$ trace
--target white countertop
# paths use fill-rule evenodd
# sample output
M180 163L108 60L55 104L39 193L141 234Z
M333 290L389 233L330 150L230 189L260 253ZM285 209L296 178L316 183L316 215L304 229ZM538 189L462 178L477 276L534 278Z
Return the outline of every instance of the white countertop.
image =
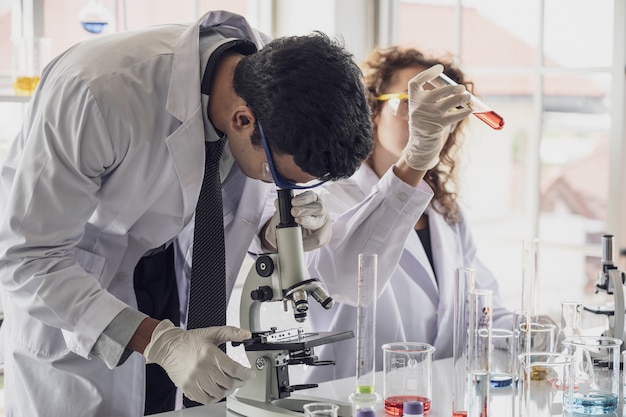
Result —
M433 385L432 406L429 417L450 417L452 413L451 382L452 378L451 359L446 359L433 362ZM312 397L318 400L329 400L327 401L348 404L348 396L355 390L355 377L320 384L318 388L299 391L291 396L292 399L304 398L308 399ZM225 402L216 404L196 407L189 409L159 414L156 416L163 417L239 417L243 415L227 410ZM490 401L491 415L498 416L513 416L513 387L499 389L491 389L490 394ZM376 391L382 395L382 371L376 374ZM602 416L605 417L621 417L626 414L623 413L623 403L616 412ZM377 410L377 417L391 417L385 413L381 402ZM256 411L244 417L263 417L261 410ZM297 416L302 416L301 413L288 412L284 415Z

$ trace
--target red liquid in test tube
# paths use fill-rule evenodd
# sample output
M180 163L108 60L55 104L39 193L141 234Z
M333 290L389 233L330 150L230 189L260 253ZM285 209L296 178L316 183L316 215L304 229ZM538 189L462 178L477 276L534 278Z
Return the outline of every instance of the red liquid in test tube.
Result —
M475 96L469 92L471 99L468 105L473 110L473 114L482 121L495 130L501 130L504 126L504 119L483 102ZM449 85L456 85L458 84L443 73L442 73L428 83L437 88L438 87Z
M496 130L502 129L504 125L504 119L494 111L489 111L487 112L474 112L473 114L492 128Z

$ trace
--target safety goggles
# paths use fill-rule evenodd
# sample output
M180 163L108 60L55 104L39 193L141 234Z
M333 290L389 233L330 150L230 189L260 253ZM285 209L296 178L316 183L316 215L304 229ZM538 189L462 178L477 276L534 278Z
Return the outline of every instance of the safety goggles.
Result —
M324 179L313 183L297 184L292 182L281 175L276 168L264 131L260 122L257 119L257 123L259 130L263 147L266 154L270 172L273 180L276 186L282 189L309 189L317 187L326 182Z
M408 120L408 101L409 95L404 93L389 93L387 94L383 94L375 98L380 101L388 101L390 110L391 110L393 115L400 118Z

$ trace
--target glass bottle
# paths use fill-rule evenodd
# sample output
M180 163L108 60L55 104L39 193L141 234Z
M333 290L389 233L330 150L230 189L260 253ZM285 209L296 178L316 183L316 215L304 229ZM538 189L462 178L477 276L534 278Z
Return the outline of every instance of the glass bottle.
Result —
M561 300L561 320L559 334L557 339L558 343L558 349L560 350L564 349L562 342L566 337L582 336L581 321L582 302L575 300Z

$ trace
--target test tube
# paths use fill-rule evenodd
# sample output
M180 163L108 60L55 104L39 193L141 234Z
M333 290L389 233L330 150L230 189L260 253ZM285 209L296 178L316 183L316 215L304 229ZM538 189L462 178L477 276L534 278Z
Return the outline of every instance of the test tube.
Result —
M472 114L473 114L482 121L495 130L501 130L504 126L504 119L484 102L469 92L471 99L468 105L472 110ZM458 85L455 81L449 78L443 71L439 76L428 82L436 88L448 85Z
M363 254L358 255L357 298L356 358L356 390L349 397L355 415L369 411L375 412L376 406L382 398L375 391L375 328L377 293L377 254Z
M359 264L358 273L357 294L358 294L356 339L357 348L356 357L356 393L361 394L373 394L375 390L375 329L376 311L377 279L377 254L367 254L361 253L358 258Z
M522 309L529 312L531 321L537 319L538 286L538 268L539 246L539 239L523 240L522 269Z
M455 284L454 316L453 333L453 375L452 398L452 417L465 417L467 414L467 381L466 377L468 369L467 357L468 359L469 296L470 292L474 290L475 286L475 273L473 268L467 267L460 267L456 269Z
M490 415L490 395L489 391L490 385L490 357L489 352L491 345L492 311L492 304L493 290L473 290L470 295L469 333L468 378L468 409L467 417L485 417Z

